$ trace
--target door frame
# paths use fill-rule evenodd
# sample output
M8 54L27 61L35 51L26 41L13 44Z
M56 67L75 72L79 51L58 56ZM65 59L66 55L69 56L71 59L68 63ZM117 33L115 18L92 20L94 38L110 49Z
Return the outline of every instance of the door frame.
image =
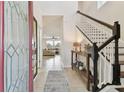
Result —
M4 1L0 1L0 92L3 92L4 90Z
M28 24L29 22L29 92L33 92L33 75L32 62L32 39L33 25L33 1L28 1L28 12L29 16L28 14L29 20Z

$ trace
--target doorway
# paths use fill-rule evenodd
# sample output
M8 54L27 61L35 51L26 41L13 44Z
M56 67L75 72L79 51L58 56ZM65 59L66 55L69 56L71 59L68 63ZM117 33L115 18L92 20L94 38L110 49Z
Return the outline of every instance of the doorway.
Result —
M43 42L42 40L43 46L43 63L44 61L43 65L45 66L48 66L48 64L51 68L50 64L53 66L55 66L54 61L56 61L56 58L61 57L62 49L63 35L63 16L54 15L50 16L52 15L48 16L44 16L42 17L43 21L42 20L43 24L43 40L42 38ZM53 64L52 64L47 60L51 60L49 59L53 59L53 63L52 61ZM57 64L57 66L62 64L60 62L57 63L59 63L61 64ZM58 60L59 62L61 58Z

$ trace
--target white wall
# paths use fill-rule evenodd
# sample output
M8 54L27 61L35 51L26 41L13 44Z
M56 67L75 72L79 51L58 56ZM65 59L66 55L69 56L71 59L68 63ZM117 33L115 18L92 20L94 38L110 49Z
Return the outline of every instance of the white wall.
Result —
M38 20L42 20L41 17L47 15L47 16L50 15L59 15L63 16L63 42L62 47L63 51L62 55L63 53L62 60L63 58L63 63L65 67L70 67L71 65L71 54L70 54L72 47L72 43L76 40L75 37L75 23L76 19L75 15L77 10L78 4L76 1L44 1L38 2L39 1L35 2L32 3L34 3L34 7L37 7L35 11L36 15L41 16L37 18L41 18ZM41 23L42 25L42 22Z
M63 16L59 16L53 15L55 16L43 16L42 19L43 28L42 26L43 32L43 37L48 37L57 36L62 37L63 27Z
M114 20L115 21L119 21L119 22L121 25L121 37L124 41L124 34L123 36L124 32L124 11L123 13L124 6L124 2L122 1L107 1L99 10L97 7L97 2L95 1L81 1L77 4L79 4L79 10L95 18L102 20L106 22L108 22L108 23L113 25Z

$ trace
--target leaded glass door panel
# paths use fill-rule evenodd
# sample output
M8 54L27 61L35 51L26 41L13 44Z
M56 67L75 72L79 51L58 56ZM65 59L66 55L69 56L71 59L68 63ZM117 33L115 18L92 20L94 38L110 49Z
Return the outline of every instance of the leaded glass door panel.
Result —
M11 2L8 1L4 2L4 90L7 91L28 91L29 83L28 84L29 78L29 38L28 21L28 2Z

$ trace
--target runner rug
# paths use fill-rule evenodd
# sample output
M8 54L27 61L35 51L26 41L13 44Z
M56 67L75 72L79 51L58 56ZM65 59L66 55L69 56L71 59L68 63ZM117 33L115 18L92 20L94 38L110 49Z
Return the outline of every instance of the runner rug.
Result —
M69 85L64 75L64 72L62 71L49 71L47 76L46 83L44 88L44 92L69 92Z

